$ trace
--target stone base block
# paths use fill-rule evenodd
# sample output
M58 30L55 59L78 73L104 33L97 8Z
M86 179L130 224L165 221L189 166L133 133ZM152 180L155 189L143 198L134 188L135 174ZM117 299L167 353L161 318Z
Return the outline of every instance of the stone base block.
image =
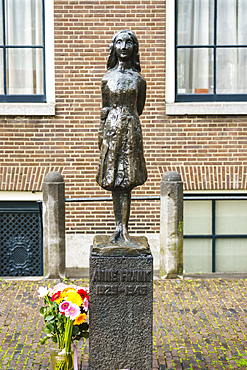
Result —
M90 317L89 340L89 370L118 370L122 369L139 370L152 370L152 333L153 307L153 258L151 254L142 256L99 256L90 254Z

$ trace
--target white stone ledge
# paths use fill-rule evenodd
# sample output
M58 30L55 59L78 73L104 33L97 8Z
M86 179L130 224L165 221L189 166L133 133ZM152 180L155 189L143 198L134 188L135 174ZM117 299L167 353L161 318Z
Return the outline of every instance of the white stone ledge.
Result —
M247 115L247 102L228 102L204 103L198 102L196 103L166 103L166 114L169 115Z
M55 104L53 103L0 103L0 115L15 115L36 116L40 116L55 115Z

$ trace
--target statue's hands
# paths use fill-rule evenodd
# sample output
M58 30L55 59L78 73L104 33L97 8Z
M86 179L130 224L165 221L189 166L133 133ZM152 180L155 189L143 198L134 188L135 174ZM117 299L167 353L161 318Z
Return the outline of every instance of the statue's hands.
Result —
M103 139L104 131L105 121L109 112L109 107L103 107L101 110L101 121L99 130L98 135L98 146L100 150L101 148Z
M101 120L105 120L109 112L109 108L107 107L103 107L101 110Z

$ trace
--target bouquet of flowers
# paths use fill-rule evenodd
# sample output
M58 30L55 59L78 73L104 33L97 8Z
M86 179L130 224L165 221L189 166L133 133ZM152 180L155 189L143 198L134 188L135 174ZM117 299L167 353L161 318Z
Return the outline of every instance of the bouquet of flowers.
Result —
M88 288L83 287L83 288L76 285L69 285L62 283L60 283L49 289L41 286L38 290L39 296L44 298L45 305L40 309L40 313L44 318L45 324L44 333L47 335L40 341L43 345L46 340L50 339L57 344L61 354L63 355L61 361L56 362L55 369L58 370L68 370L73 369L73 360L71 352L71 345L74 340L79 340L82 338L88 338L89 334L88 329L89 325L85 322L89 306L89 295Z

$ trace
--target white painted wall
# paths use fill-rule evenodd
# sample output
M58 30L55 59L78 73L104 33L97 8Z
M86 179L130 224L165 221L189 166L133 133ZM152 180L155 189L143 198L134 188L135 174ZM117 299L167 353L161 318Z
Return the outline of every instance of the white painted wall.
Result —
M66 268L89 268L89 261L90 247L93 243L94 234L66 234ZM154 261L154 270L159 269L159 234L138 234L138 236L145 235L148 239L151 250L153 255ZM132 233L131 236L135 236Z

